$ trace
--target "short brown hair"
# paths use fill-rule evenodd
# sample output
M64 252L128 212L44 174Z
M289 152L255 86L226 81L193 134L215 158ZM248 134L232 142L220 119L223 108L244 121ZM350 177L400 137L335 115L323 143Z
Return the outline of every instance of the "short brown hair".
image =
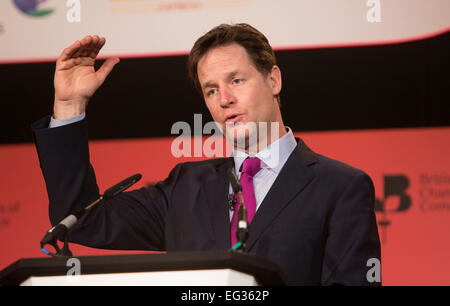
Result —
M244 23L231 25L223 24L215 27L197 40L192 48L188 58L188 73L199 93L203 96L202 88L198 78L197 69L198 62L206 53L216 47L225 46L235 43L243 47L246 51L257 70L265 76L272 71L273 66L276 65L276 60L275 55L267 39L263 34L253 27Z

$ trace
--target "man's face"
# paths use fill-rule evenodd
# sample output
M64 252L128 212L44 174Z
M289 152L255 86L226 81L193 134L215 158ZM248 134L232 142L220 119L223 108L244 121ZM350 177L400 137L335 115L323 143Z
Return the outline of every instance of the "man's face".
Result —
M267 76L261 74L252 63L245 49L236 43L231 45L214 48L201 58L197 65L198 76L206 104L214 120L220 127L229 140L244 135L247 140L254 131L247 128L250 121L256 123L263 122L277 122L282 123L278 103L275 97L281 91L281 75L276 65Z

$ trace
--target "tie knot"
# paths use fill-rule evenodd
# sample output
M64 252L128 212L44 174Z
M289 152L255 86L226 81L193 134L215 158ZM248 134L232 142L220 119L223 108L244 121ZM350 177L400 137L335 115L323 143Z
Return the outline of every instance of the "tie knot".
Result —
M260 159L256 157L251 157L253 158L248 158L244 160L242 168L242 173L246 173L248 175L252 177L261 170L261 163Z

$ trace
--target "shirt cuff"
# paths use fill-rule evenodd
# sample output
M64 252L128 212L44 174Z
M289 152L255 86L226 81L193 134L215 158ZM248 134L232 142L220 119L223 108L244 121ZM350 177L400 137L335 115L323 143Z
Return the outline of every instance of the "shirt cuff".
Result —
M77 122L83 120L85 117L85 112L83 112L83 113L77 116L70 118L61 120L57 120L52 117L54 116L51 116L49 127L49 128L53 128L62 126Z

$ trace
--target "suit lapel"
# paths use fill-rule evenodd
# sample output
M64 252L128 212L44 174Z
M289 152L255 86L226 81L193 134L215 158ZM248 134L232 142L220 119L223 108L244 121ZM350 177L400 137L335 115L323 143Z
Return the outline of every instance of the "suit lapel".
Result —
M229 183L226 172L228 168L233 168L233 158L227 158L224 163L219 164L216 168L216 174L211 177L205 184L204 188L211 216L212 225L216 241L216 245L218 249L226 249L230 248L231 241L230 238L230 229L229 210L227 200L228 202Z
M246 248L249 251L261 235L282 210L286 207L297 194L303 190L306 186L314 177L314 172L309 166L317 161L317 155L308 148L300 138L298 142L297 146L291 154L257 211L249 228L249 237Z

